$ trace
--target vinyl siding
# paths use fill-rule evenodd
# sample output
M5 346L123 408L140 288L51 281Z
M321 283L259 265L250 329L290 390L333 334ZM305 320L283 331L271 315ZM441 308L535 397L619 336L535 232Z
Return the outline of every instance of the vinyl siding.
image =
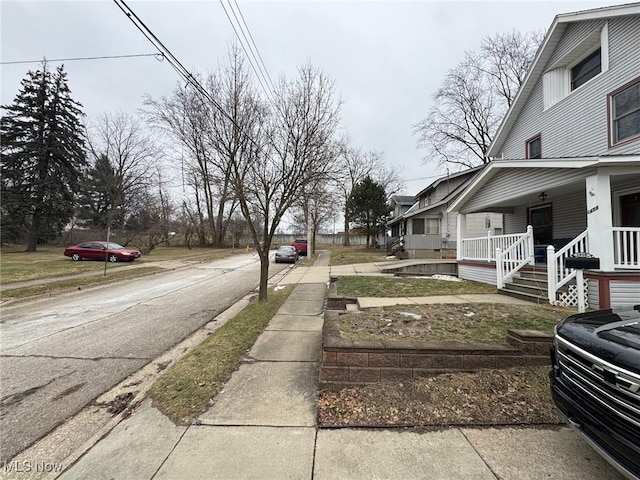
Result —
M616 308L624 306L631 306L640 304L640 282L623 281L617 280L612 280L610 283L610 291L611 307Z
M586 200L583 192L575 193L553 198L551 202L553 219L553 236L555 239L575 237L587 229L586 218ZM527 224L527 213L528 205L523 205L514 209L513 213L504 214L505 234L525 233Z
M462 279L475 281L479 282L493 285L497 285L496 271L495 268L487 268L477 267L465 265L458 265L458 277Z
M535 198L539 193L541 184L547 190L573 183L584 183L584 179L596 171L592 169L544 169L525 168L521 169L506 169L499 172L471 199L461 209L462 213L475 212L486 210L491 205L500 204L500 201L505 199L522 198L533 195Z
M587 289L588 305L589 307L595 309L600 309L599 290L599 284L598 280L593 279L589 279L588 282L588 291Z
M559 197L552 202L553 228L553 236L555 239L564 238L574 238L587 229L586 204L586 200L584 192L575 194Z
M541 133L542 157L547 158L633 154L640 153L640 139L609 150L608 143L607 94L640 75L640 15L608 20L609 50L609 68L543 112L543 76L541 76L502 146L502 156L506 159L524 159L525 140ZM564 56L573 61L577 53L587 49L595 30L601 29L604 22L582 22L568 26L548 65L552 67L562 66ZM581 41L586 39L585 45L581 47Z

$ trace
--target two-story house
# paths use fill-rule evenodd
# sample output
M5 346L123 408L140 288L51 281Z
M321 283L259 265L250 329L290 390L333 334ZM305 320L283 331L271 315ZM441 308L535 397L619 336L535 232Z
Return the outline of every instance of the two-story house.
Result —
M456 214L447 212L447 208L465 189L483 168L482 166L440 177L421 191L414 197L399 197L405 200L401 208L397 202L391 204L396 207L391 220L386 224L391 233L392 239L388 244L392 250L403 249L407 258L455 258L455 253L457 237ZM502 213L480 213L467 216L467 231L473 235L502 234ZM407 199L411 199L410 208L404 211Z
M552 303L607 308L640 303L640 3L575 12L556 16L511 107L498 130L489 151L492 161L454 202L448 211L458 213L458 257L460 277L494 284L506 290L519 283L541 288L544 298ZM491 238L470 235L465 218L480 210L504 213L504 235ZM582 262L585 270L570 268L572 258L589 256L596 258Z

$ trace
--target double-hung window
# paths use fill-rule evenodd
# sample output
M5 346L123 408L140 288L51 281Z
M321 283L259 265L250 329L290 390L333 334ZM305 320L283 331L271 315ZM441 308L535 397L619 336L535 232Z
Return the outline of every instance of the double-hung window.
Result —
M640 77L631 83L626 85L609 95L610 113L611 122L610 127L610 147L622 142L640 136Z

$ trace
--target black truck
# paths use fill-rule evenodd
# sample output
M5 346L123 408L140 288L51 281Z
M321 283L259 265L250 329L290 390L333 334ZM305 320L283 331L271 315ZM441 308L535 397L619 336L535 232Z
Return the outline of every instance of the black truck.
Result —
M624 475L631 479L640 479L640 305L619 310L600 310L570 316L556 325L554 343L551 352L552 369L550 373L551 387L554 402L566 422L577 430L598 452Z

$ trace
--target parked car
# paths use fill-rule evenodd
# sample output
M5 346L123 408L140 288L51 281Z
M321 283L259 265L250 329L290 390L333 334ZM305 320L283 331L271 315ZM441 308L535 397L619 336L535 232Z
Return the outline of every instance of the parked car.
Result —
M305 239L297 239L291 244L295 248L299 255L302 255L307 256L307 240Z
M116 243L99 241L90 241L65 248L64 255L70 257L74 261L79 261L85 259L91 260L95 259L104 261L106 257L111 262L128 261L132 261L141 256L141 254L138 250L126 248Z
M564 420L581 434L591 446L628 478L640 480L640 305L621 310L602 310L569 316L555 327L554 345L551 352L552 368L550 376L553 399Z
M282 246L275 252L275 263L279 263L286 262L294 263L298 261L299 257L298 253L295 247L291 246Z

